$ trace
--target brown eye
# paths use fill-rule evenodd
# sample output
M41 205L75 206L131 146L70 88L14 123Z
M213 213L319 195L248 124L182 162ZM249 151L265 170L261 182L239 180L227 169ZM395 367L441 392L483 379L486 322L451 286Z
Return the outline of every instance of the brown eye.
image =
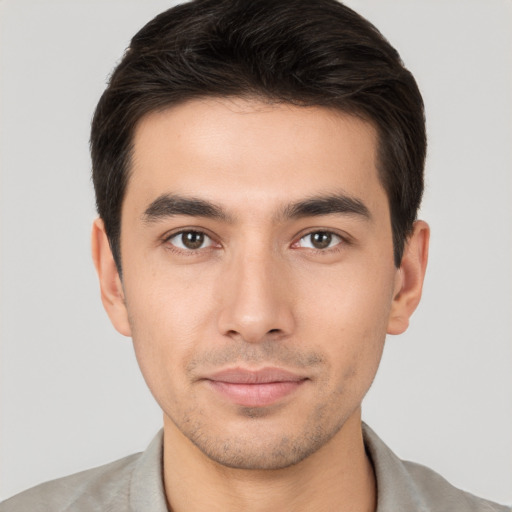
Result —
M311 242L314 247L318 249L324 249L328 247L331 243L332 239L332 235L330 233L320 232L316 232L318 233L313 233L311 236Z
M197 231L183 231L172 236L168 241L174 246L180 249L187 250L196 250L211 246L212 244L212 240L205 233Z
M311 248L319 250L326 249L333 247L337 245L342 242L341 237L333 233L326 231L316 231L318 232L313 232L306 235L301 238L298 245L303 248Z

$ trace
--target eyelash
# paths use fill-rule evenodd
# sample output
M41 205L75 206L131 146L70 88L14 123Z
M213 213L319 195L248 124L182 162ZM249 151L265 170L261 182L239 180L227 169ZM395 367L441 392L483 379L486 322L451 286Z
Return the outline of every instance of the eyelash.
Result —
M346 245L349 243L347 238L335 232L325 229L317 229L308 232L299 237L297 241L292 244L292 246L296 246L303 240L316 234L326 235L339 240L332 246L323 248L309 247L303 247L309 251L312 251L316 254L322 254L322 255L335 253L340 251L344 245ZM301 246L296 248L301 249Z
M215 239L203 230L199 229L183 229L181 230L167 235L162 239L167 249L178 254L183 255L191 256L199 254L209 249L213 249L216 244L220 245L214 240ZM182 248L178 247L171 242L172 240L184 235L185 234L192 234L201 235L210 240L210 244L206 247L201 247L197 249Z
M199 254L202 252L216 248L215 245L221 246L215 239L203 230L199 229L184 229L165 236L163 240L168 250L183 255L191 256ZM328 235L340 239L334 246L323 248L308 247L304 248L317 254L329 254L339 252L345 246L350 244L350 240L347 237L330 230L324 229L315 229L303 234L292 243L291 246L301 250L301 247L297 247L301 240L316 234ZM210 240L210 244L206 247L201 247L197 249L182 248L178 247L170 241L185 234L193 234L202 235Z

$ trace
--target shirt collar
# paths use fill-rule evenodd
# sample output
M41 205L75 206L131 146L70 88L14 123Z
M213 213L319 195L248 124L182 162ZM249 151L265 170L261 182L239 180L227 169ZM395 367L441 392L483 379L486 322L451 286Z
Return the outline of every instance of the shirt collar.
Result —
M129 499L131 508L134 512L168 512L163 482L163 430L160 430L137 462L136 466L132 474L130 485L130 495Z
M425 512L429 510L421 496L423 494L417 488L400 459L389 449L370 427L363 423L363 435L366 451L373 465L376 478L378 499L376 512L382 512L390 510L397 512L409 512L413 510L417 512ZM154 438L149 446L141 456L132 474L130 485L130 502L133 512L168 512L163 482L163 429Z
M388 447L369 426L363 423L363 437L366 451L372 463L375 473L377 488L377 512L392 510L396 512L409 512L413 510L417 512L428 512L429 509L422 497L422 493L411 478L403 463Z

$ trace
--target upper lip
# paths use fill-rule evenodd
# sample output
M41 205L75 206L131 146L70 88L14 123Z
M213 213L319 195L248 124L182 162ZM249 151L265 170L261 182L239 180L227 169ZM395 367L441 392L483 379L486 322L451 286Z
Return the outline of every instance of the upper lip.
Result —
M297 382L307 379L305 377L280 368L268 367L256 370L246 369L237 367L221 370L205 377L208 380L236 384L263 384L277 382Z

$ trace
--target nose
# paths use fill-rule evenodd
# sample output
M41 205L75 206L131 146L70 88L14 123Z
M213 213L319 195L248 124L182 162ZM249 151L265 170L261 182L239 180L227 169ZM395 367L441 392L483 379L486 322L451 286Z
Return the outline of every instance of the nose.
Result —
M220 292L219 296L221 307L219 318L219 330L223 335L244 340L249 343L257 343L271 339L281 339L290 335L294 329L294 324L292 291L288 282L285 264L276 257L260 251L256 254L247 254L248 251L235 255L227 267L220 284Z

